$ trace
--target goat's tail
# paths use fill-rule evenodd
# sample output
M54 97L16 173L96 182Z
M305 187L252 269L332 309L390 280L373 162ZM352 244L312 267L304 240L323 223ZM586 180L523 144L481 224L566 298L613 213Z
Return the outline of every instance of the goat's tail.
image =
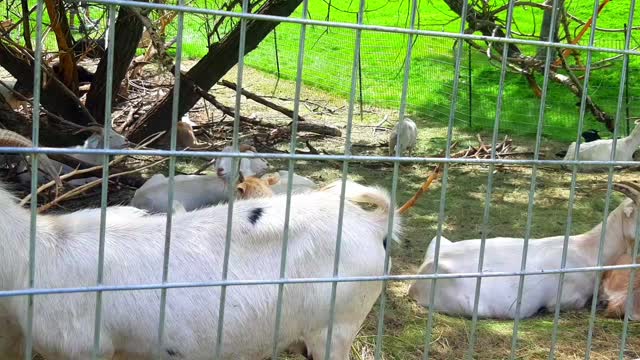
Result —
M393 240L398 241L397 236L401 230L400 214L392 204L390 194L383 188L375 186L364 186L352 181L346 180L345 199L366 209L372 206L376 209L372 211L376 216L376 221L387 224L388 218L392 209L394 210ZM341 180L337 180L321 189L321 191L330 192L340 196L341 192Z

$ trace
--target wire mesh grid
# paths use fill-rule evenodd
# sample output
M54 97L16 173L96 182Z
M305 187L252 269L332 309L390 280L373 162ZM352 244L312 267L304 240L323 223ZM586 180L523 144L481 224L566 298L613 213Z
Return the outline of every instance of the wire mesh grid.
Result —
M43 220L37 215L37 202L31 201L28 289L1 289L0 298L27 296L24 359L32 359L34 344L34 322L39 297L66 294L95 293L95 321L92 335L92 358L99 358L103 351L103 298L110 292L160 290L156 350L158 359L174 356L164 348L167 301L173 289L220 288L216 338L207 340L215 345L211 358L234 358L224 350L225 314L228 309L227 294L231 286L278 285L276 313L271 342L273 359L281 349L279 337L282 327L284 286L296 284L331 284L330 311L326 314L327 328L323 354L325 359L333 359L332 346L338 284L356 282L381 282L383 291L379 300L374 359L384 358L384 343L387 282L413 280L431 281L430 308L435 305L437 280L467 278L475 280L472 317L466 357L473 358L475 353L479 300L484 279L518 276L518 284L510 358L517 358L520 315L525 278L558 274L551 346L547 356L553 359L559 327L563 283L567 274L596 272L585 354L585 359L590 357L602 271L614 269L636 269L635 255L631 264L614 266L603 264L607 219L609 215L615 165L638 165L633 161L615 161L614 156L622 123L623 96L629 58L640 53L629 48L636 0L631 1L628 14L628 33L623 47L608 48L595 43L595 32L591 32L588 45L573 45L511 38L512 11L506 22L504 39L465 33L465 17L457 34L416 29L417 1L412 1L410 23L407 29L363 24L364 1L360 2L357 23L353 24L308 19L304 10L301 18L286 18L248 13L248 0L242 2L242 13L186 7L182 0L177 6L129 1L100 0L94 2L106 5L109 11L108 47L113 47L116 6L178 10L175 80L170 150L110 150L107 124L104 133L104 150L73 150L38 147L39 129L39 112L33 112L33 148L3 147L3 152L32 154L32 169L38 168L38 153L82 153L103 155L103 179L109 176L109 155L128 154L170 156L168 208L172 207L176 161L177 157L230 157L234 159L232 173L237 172L239 158L287 159L289 174L284 225L280 232L283 238L277 279L228 279L230 249L233 245L234 195L229 191L221 278L208 281L170 282L171 241L173 214L167 212L161 281L129 285L103 284L106 228L108 221L107 203L108 181L102 184L98 262L95 285L43 288L35 281L38 268L36 257L38 223ZM544 47L546 53L544 70L547 74L551 67L551 53L560 48L569 48L588 52L583 87L588 89L593 52L623 54L621 69L611 155L608 161L582 161L576 156L571 160L547 160L540 157L549 84L548 75L544 80L538 113L535 148L532 159L504 159L497 157L495 149L503 120L504 92L506 84L508 46L502 46L502 58L492 135L492 150L490 159L456 159L451 154L454 126L460 115L460 103L465 101L464 66L466 48L463 42L452 39L471 39L503 44L519 44ZM391 203L395 203L402 163L443 163L443 171L435 243L434 270L433 274L390 274L390 257L394 243L388 240L385 252L383 274L378 276L341 276L340 271L346 186L351 162L393 161L392 179L390 185ZM426 69L413 63L415 54L443 41L454 44L453 65L454 75L447 80L451 86L438 104L442 115L444 106L449 106L445 157L404 158L398 148L394 156L371 156L353 155L351 138L358 95L358 73L363 55L362 50L368 46L379 49L385 43L404 40L407 46L401 54L401 70L386 82L401 82L400 92L389 90L389 104L398 104L398 121L403 123L411 94L423 93L418 84L411 84L411 73ZM241 33L238 53L237 90L235 100L235 115L232 139L233 153L202 151L185 152L176 150L176 141L184 24L184 15L191 11L240 18ZM290 154L264 153L250 154L239 152L239 129L247 21L283 21L283 26L300 27L295 64L295 91ZM286 268L290 223L293 173L296 161L342 161L340 201L335 250L331 277L288 277ZM311 25L332 28L345 34L345 42L353 47L353 59L338 59L343 63L350 63L350 73L335 74L333 79L310 77L309 82L349 89L345 94L349 99L343 155L313 155L295 154L303 69L313 60L305 30ZM477 271L438 273L438 261L446 216L448 191L450 166L456 164L488 166L488 172L481 228L480 248ZM520 269L512 271L487 271L483 265L486 243L490 233L490 218L496 166L525 165L532 168ZM561 265L555 269L532 270L527 267L527 245L532 236L532 223L539 166L564 166L571 168L571 183ZM608 168L606 196L595 266L567 268L568 243L572 229L576 184L579 168L586 165L601 165ZM429 311L426 323L423 358L430 358L435 312ZM585 119L588 91L583 91L580 103L580 119L576 136L578 154ZM630 317L626 312L618 357L625 358L625 345ZM37 39L42 38L44 3L37 2ZM33 104L40 104L41 73L35 71ZM40 68L43 50L41 41L36 41L34 67ZM37 171L32 174L31 198L37 197ZM112 83L113 53L108 58L107 83ZM632 255L637 253L640 227L636 226ZM633 287L627 289L627 310L633 302ZM394 215L391 211L387 224L389 234L393 233ZM112 89L106 86L107 103L111 103ZM596 0L593 8L595 28L598 4ZM433 42L414 42L417 37L425 37ZM428 66L435 71L443 64L435 63ZM463 13L467 13L468 3L464 2ZM551 6L556 9L559 0L554 0ZM304 0L302 6L306 9L309 0ZM515 0L507 5L513 10ZM111 117L108 106L105 118ZM367 81L359 85L366 89ZM630 285L634 283L632 271Z

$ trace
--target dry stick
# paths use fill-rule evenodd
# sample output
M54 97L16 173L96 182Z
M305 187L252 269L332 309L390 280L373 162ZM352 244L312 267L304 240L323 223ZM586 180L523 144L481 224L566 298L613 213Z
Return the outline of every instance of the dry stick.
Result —
M402 214L406 213L410 208L414 206L421 195L428 190L431 184L438 176L444 164L440 163L434 167L434 169L427 179L413 196L413 197L406 202L398 211L401 215ZM450 150L457 146L457 142L455 142L451 145ZM441 157L446 154L440 154Z
M38 213L41 213L49 209L61 201L72 197L80 194L102 183L103 179L101 178L84 185L78 187L57 197L50 202L38 208ZM111 175L107 178L109 179L138 172L143 170L160 164L164 162L170 158L165 158L151 164L135 169L114 174Z
M398 211L401 215L402 214L406 213L410 208L414 206L421 195L428 190L431 184L439 175L442 168L442 163L439 163L434 169L427 179L413 196L413 197L406 202Z
M241 89L241 93L247 98L281 113L293 119L294 116L293 111L282 106L276 104L254 93L248 91L244 89ZM235 83L225 80L220 80L219 84L236 91L237 87ZM305 118L298 114L298 121L305 121Z
M82 174L89 173L100 170L104 167L101 165L85 169L77 169L67 174L60 176L60 180L65 180ZM164 135L164 131L146 138L142 144L135 148L136 150L144 148L147 145L158 139L160 136ZM37 189L36 196L56 184L55 180L54 180L42 185ZM114 166L123 161L123 160L130 155L122 155L117 157L108 164L109 168L110 167ZM18 203L23 207L31 198L31 194L29 194ZM127 172L122 172L118 175L123 175Z

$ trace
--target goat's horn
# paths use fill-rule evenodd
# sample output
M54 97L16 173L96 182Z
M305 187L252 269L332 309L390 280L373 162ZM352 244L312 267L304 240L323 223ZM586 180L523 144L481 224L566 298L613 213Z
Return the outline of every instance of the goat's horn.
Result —
M633 203L640 204L640 187L636 184L631 183L627 182L620 182L618 183L613 183L612 185L614 190L622 193L628 197L633 200Z
M253 146L245 144L240 144L239 147L239 151L242 152L251 151L255 153L256 152L257 152L256 148Z
M17 147L33 147L34 145L32 141L12 131L4 129L0 129L0 145L4 146ZM39 158L40 158L43 169L49 173L55 181L58 186L62 187L62 182L55 167L49 158L44 154L38 154Z

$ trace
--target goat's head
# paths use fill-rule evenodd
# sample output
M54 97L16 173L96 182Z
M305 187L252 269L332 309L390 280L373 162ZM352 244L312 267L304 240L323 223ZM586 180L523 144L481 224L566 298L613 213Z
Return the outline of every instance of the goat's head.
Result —
M33 147L34 145L32 141L12 131L4 129L0 129L0 146L11 147ZM57 170L52 161L44 154L39 154L40 164L41 168L48 173L51 177L56 182L57 186L62 187L62 183Z
M268 164L264 159L254 158L250 159L244 158L240 160L239 171L241 168L245 176L254 176L263 174L268 168ZM229 157L218 157L215 162L216 172L218 176L224 178L226 182L230 180L233 158ZM238 147L240 152L251 152L256 153L257 151L253 146L242 144ZM221 152L231 152L233 147L227 146Z
M236 187L237 197L241 199L260 198L273 196L273 192L271 186L277 183L280 179L270 176L268 176L264 179L251 176L245 178L241 171L239 174L239 182Z
M618 205L621 207L622 215L623 236L627 241L629 247L632 247L635 240L636 232L636 218L638 211L638 206L640 203L640 185L631 182L623 181L621 182L613 183L613 189L626 195L629 198L624 200L622 204Z

